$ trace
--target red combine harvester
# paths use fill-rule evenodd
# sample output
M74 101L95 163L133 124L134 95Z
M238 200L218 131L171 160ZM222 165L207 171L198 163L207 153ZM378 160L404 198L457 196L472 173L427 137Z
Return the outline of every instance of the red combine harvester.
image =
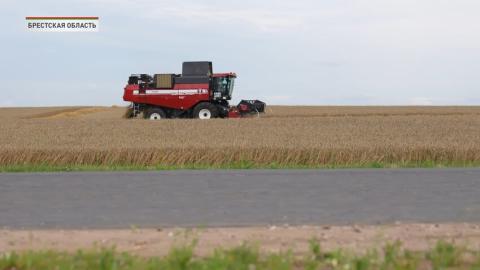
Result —
M134 74L129 77L128 84L125 88L123 97L124 101L132 102L130 113L129 117L135 117L142 113L145 119L157 120L167 118L192 118L207 119L220 117L221 118L235 118L264 113L266 105L265 103L257 100L243 100L236 106L230 106L229 101L232 97L233 88L236 75L235 73L212 73L212 62L183 62L182 74L155 74L153 77L146 74Z

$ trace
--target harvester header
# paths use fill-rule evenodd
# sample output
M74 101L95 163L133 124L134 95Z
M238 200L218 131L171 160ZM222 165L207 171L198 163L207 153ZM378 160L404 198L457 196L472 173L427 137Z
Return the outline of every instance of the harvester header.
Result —
M229 102L232 98L234 83L237 76L234 72L224 73L213 73L212 62L203 61L201 62L184 62L182 68L182 74L167 73L150 75L146 74L133 74L129 77L127 86L124 89L124 94L123 99L132 103L130 117L135 117L142 113L144 118L153 120L157 120L167 118L197 118L201 119L222 118L237 118L252 115L258 115L265 112L266 103L256 100L243 100L236 106L230 106Z

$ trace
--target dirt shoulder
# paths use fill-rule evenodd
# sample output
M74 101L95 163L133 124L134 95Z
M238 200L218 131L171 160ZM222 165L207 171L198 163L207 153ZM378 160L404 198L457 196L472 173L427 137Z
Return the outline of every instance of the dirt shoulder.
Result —
M90 249L94 247L110 247L115 246L118 251L126 251L143 256L161 256L166 254L172 246L198 239L196 254L200 256L210 254L215 248L222 247L226 248L240 245L245 242L258 244L262 252L272 252L293 250L296 255L301 255L307 252L309 240L314 238L318 239L325 250L332 250L340 248L357 252L362 252L368 249L381 247L387 243L391 243L398 240L403 243L403 247L413 250L426 250L442 239L477 249L480 249L480 224L464 223L460 224L401 224L373 226L369 225L347 226L299 226L293 227L287 226L191 229L172 228L113 230L0 230L0 253L12 251L37 250L47 250L74 251L80 249Z

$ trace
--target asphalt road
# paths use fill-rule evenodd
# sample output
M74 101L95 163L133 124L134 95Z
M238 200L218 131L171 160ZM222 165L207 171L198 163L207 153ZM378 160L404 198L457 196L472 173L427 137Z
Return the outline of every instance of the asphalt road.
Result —
M16 173L0 174L0 227L17 228L116 228L170 226L234 226L276 224L368 224L400 222L480 222L480 169L410 169L406 170L264 170L200 171L126 172L71 173Z

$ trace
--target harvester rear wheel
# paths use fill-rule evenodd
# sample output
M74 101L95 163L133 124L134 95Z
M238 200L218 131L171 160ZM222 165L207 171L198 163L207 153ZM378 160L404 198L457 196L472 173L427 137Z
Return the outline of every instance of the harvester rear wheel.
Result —
M209 119L218 117L218 110L216 106L214 104L206 102L201 102L203 103L199 103L194 109L193 112L193 116L194 118L203 119Z
M144 117L145 119L154 120L158 120L165 119L166 117L166 113L160 108L150 108L144 113Z

